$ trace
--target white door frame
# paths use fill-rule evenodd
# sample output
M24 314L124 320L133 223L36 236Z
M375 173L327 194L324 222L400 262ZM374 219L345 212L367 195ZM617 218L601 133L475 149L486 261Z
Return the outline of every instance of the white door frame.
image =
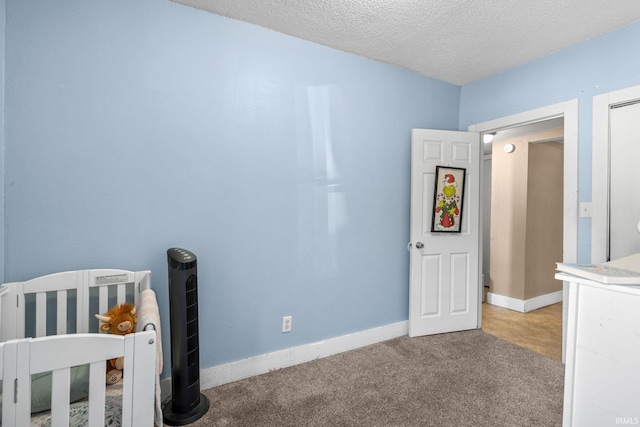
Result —
M640 99L640 85L599 95L593 97L593 125L592 148L592 226L591 249L591 263L599 263L607 261L608 253L609 229L609 143L610 127L609 114L611 107Z
M524 112L469 126L468 130L472 132L485 133L495 132L504 129L560 117L564 117L564 181L563 190L564 194L563 213L563 262L577 263L578 247L578 224L579 216L578 193L578 121L579 103L577 98L568 101ZM567 304L563 304L563 328L562 359L565 360L565 354L567 310ZM568 284L563 281L563 301L568 301ZM481 325L481 298L480 302L479 317L479 325ZM482 258L482 246L480 246L480 255ZM484 172L481 163L481 176ZM480 225L482 228L482 218L480 218Z

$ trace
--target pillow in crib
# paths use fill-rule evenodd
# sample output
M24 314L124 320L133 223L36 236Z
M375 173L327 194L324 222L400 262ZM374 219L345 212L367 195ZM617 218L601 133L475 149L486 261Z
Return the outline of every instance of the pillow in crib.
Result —
M32 386L31 409L32 413L40 412L51 408L52 372L45 372L47 373L36 374L32 376ZM75 402L88 396L89 392L89 365L83 365L70 368L70 402Z
M46 372L32 375L31 406L31 412L35 413L51 409L52 372ZM83 365L70 368L70 402L75 402L88 396L89 392L89 365ZM0 420L2 415L2 397L0 394ZM0 391L2 386L2 381L0 381Z

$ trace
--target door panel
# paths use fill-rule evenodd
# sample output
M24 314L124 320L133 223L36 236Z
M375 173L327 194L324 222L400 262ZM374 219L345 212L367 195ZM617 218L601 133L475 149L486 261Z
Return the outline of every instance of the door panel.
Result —
M411 206L411 237L409 335L414 336L478 328L480 286L479 255L479 196L480 186L479 167L479 135L475 133L413 129L412 134ZM431 232L433 209L436 166L465 168L463 211L460 233Z
M469 282L469 273L468 269L469 259L469 254L451 254L451 278L452 276L451 285L451 314L457 314L466 313L470 310L467 285Z
M422 286L421 299L421 303L422 309L420 313L421 317L430 316L436 316L440 314L440 309L439 304L440 284L439 280L440 272L441 257L438 255L426 255L421 257L422 264L421 277Z

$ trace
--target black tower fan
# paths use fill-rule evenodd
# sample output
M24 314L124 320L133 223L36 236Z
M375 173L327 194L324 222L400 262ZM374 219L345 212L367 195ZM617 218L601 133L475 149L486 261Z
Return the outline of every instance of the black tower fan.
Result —
M174 426L180 426L191 423L202 417L209 410L209 400L200 392L199 369L198 310L197 289L197 260L195 254L187 250L176 248L172 248L167 251L170 312L171 344L171 357L172 365L171 382L172 393L171 398L163 408L163 417L166 424Z

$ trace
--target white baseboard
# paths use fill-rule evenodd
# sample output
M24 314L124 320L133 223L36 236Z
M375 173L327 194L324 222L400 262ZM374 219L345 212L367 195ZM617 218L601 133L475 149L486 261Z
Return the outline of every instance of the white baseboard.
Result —
M200 373L200 383L201 389L205 389L240 380L272 371L340 353L391 339L408 334L408 320L389 325L313 343L256 356L238 361L203 369Z
M563 292L560 291L555 292L543 295L526 300L522 300L489 292L487 296L487 302L490 304L525 313L531 311L563 301Z

